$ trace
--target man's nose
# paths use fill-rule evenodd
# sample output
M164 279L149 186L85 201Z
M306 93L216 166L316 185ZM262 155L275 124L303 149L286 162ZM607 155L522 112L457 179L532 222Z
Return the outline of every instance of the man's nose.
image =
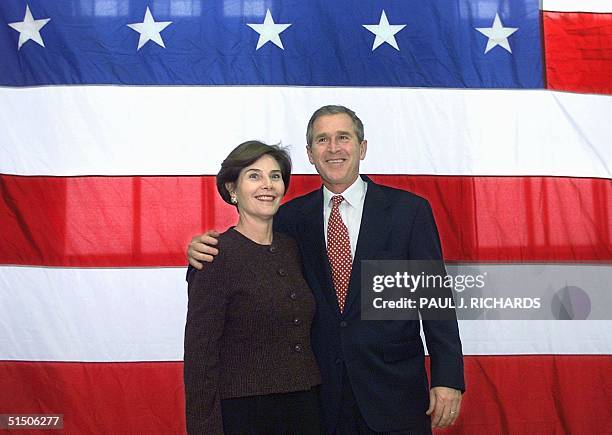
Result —
M339 142L337 138L333 138L332 136L329 141L328 150L333 153L339 150Z

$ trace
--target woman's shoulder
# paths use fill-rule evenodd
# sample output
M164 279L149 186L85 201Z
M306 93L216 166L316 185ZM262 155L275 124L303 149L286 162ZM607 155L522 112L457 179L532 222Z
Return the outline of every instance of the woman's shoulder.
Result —
M273 239L273 245L277 245L279 248L292 249L296 249L297 251L298 246L296 240L291 236L281 232L274 232Z
M215 246L218 250L218 254L215 255L212 262L204 262L202 270L193 270L190 275L191 279L201 278L217 274L222 271L227 267L228 258L231 259L231 253L235 244L236 243L232 234L233 230L230 228L219 235L217 245Z
M295 239L289 235L283 232L279 232L275 231L274 230L273 237L274 242L286 244L296 244Z
M237 243L238 239L236 236L236 231L231 227L224 232L219 235L217 248L227 247L231 248L233 246ZM221 249L219 249L219 254L221 254Z

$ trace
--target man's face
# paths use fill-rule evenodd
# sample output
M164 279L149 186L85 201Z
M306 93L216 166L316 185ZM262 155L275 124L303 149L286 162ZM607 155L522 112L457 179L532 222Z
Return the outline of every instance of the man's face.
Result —
M331 191L335 193L341 193L353 183L359 175L359 162L365 158L367 147L366 139L359 143L351 118L346 114L324 115L316 119L313 125L313 142L307 146L309 161L313 164L323 180L323 184Z

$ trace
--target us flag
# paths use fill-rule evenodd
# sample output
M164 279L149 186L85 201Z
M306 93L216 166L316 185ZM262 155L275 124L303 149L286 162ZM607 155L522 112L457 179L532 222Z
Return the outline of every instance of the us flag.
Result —
M356 111L364 123L370 150L360 170L382 184L408 189L427 198L433 207L447 262L461 264L504 263L553 263L559 267L612 268L612 3L604 0L336 0L332 1L264 0L2 0L0 10L0 414L63 414L66 433L181 433L185 432L182 366L186 306L185 249L192 236L212 227L221 230L236 222L235 210L220 200L213 180L223 158L238 144L250 138L288 146L295 166L287 200L319 187L320 180L305 153L305 126L312 112L325 104L342 104ZM459 423L444 434L609 433L611 419L612 320L576 319L569 311L564 321L461 320L467 387Z

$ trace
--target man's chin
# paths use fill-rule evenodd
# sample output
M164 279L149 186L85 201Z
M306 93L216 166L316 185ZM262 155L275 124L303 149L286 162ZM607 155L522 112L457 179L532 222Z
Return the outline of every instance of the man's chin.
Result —
M348 178L345 174L337 174L329 171L324 175L326 176L321 175L322 178L324 182L326 182L330 184L344 184L345 182Z
M331 185L350 185L357 177L350 176L346 173L340 174L331 174L327 173L326 176L320 175L324 183Z

